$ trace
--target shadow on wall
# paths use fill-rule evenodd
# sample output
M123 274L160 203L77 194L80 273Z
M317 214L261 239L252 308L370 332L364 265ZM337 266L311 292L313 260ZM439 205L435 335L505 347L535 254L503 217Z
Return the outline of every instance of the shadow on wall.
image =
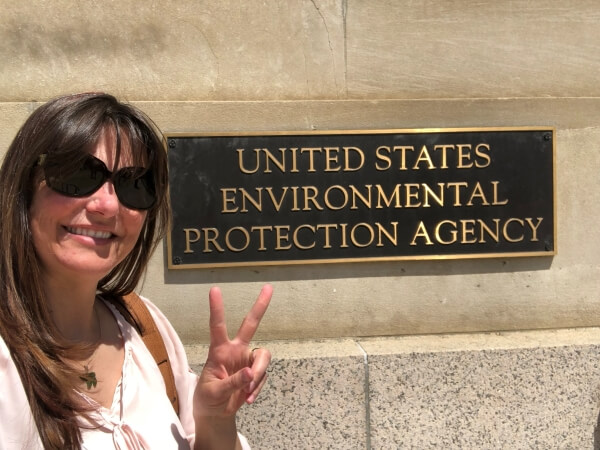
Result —
M380 262L370 261L352 263L340 262L325 264L314 263L294 264L285 263L261 266L260 264L237 267L168 270L166 260L167 250L165 244L164 249L164 284L192 284L206 282L253 282L258 280L267 279L271 281L322 280L353 278L453 275L496 273L511 273L527 271L540 271L547 270L552 266L553 257L482 258L452 260L452 264L448 264L448 260L428 260Z

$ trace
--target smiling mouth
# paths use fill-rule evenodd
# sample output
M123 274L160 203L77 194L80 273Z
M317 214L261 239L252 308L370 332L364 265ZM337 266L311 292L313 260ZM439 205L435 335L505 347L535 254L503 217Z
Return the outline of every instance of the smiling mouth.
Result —
M77 227L75 228L70 227L66 227L67 231L72 234L80 235L94 238L107 239L112 237L113 235L112 233L105 231L96 231Z

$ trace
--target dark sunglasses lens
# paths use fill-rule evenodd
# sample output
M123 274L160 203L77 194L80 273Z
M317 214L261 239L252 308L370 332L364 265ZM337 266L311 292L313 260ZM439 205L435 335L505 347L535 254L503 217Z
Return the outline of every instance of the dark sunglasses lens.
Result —
M103 163L95 158L89 157L84 162L80 168L69 174L50 174L46 173L46 182L52 189L64 195L74 197L80 197L88 195L96 191L104 183L106 175Z
M128 167L118 171L115 177L115 190L119 199L125 206L135 209L148 209L152 207L156 200L156 195L153 175L151 171L142 168Z

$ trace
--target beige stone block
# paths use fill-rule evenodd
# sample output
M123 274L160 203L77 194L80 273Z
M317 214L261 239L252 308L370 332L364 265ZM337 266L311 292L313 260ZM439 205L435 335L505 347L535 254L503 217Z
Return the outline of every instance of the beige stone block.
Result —
M204 2L195 0L150 2L140 0L125 2L111 0L100 2L78 1L76 8L70 0L2 3L2 22L0 29L0 100L44 100L63 93L104 90L132 100L248 99L341 97L345 94L344 42L342 9L339 1L286 1Z
M600 8L594 0L572 0L567 5L557 0L514 2L487 0L474 4L465 0L419 2L382 0L365 2L348 0L209 2L167 0L162 2L130 1L79 2L75 8L69 0L17 2L5 0L1 3L3 18L0 28L0 101L43 100L66 92L105 90L133 100L267 100L396 98L403 99L578 97L598 97L600 90L595 75L600 67L598 52Z
M560 130L598 127L600 114L600 100L596 98L538 98L534 99L478 99L418 100L369 100L323 101L207 102L134 102L151 116L164 132L214 132L336 130L475 127L540 126L553 126Z
M256 343L271 350L274 358L264 387L256 404L242 407L238 415L239 427L256 449L390 449L496 449L567 448L571 449L596 448L599 442L600 374L600 328L546 331L418 336L372 339L272 342ZM192 366L199 371L206 355L206 346L192 346L187 348Z
M360 343L368 354L369 367L371 448L468 449L596 448L598 444L598 406L600 399L598 380L600 374L598 329L550 332L406 338Z
M303 449L310 450L318 448L360 449L367 448L366 402L364 354L354 341L336 341L316 342L282 342L264 343L273 353L273 360L268 373L268 378L258 399L254 404L243 406L238 415L238 428L249 440L253 448L264 449ZM201 370L205 352L204 348L192 347L188 349L195 370Z
M427 99L466 98L597 97L600 92L596 74L600 68L600 58L597 44L600 40L600 5L595 0L577 0L566 3L559 0L538 0L523 2L486 0L475 3L461 0L437 1L382 0L366 2L348 2L346 11L347 87L349 98L412 98Z
M22 124L34 109L37 105L30 103L0 103L0 159L1 159L17 133Z

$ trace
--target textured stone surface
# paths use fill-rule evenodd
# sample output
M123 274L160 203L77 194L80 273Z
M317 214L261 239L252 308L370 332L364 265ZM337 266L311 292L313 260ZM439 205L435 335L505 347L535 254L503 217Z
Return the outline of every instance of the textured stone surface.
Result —
M439 449L591 449L600 446L598 423L600 408L600 328L549 331L446 335L317 342L260 342L273 351L273 362L267 383L256 404L242 407L238 424L255 448L266 449ZM197 369L205 354L205 347L189 347L190 358Z
M133 100L243 99L339 97L344 93L344 46L342 1L274 1L216 2L184 0L118 2L114 0L78 3L76 9L69 0L22 2L3 1L1 5L3 17L0 32L0 100L40 100L71 91L108 90Z
M70 91L107 90L133 100L271 100L385 98L418 99L536 97L597 97L600 93L596 75L600 69L599 32L600 7L595 0L571 0L566 4L560 0L502 1L489 0L473 3L466 0L432 1L391 0L361 1L350 0L272 1L216 2L189 0L79 2L75 8L70 0L16 2L1 0L2 16L0 31L0 101L41 100Z
M38 104L33 103L0 103L0 158L2 158L6 150L12 141L18 130L22 124Z
M361 449L367 447L366 405L366 385L364 357L357 344L351 341L325 341L297 343L264 343L274 354L267 381L257 402L251 406L243 406L238 417L238 427L249 440L254 449L301 449L310 450L318 448ZM190 348L190 359L200 362L204 360L204 349ZM200 371L200 364L193 367Z
M600 89L592 70L600 68L600 30L597 25L600 18L600 5L595 0L583 0L566 3L560 0L508 1L480 1L476 3L458 0L442 1L405 1L383 0L369 2L349 1L346 13L347 59L347 79L349 95L354 98L435 98L544 97L597 97Z
M371 389L371 440L373 448L448 448L467 449L498 448L591 448L598 415L600 365L598 361L600 346L585 347L501 350L459 351L448 353L420 353L369 357L369 377Z

